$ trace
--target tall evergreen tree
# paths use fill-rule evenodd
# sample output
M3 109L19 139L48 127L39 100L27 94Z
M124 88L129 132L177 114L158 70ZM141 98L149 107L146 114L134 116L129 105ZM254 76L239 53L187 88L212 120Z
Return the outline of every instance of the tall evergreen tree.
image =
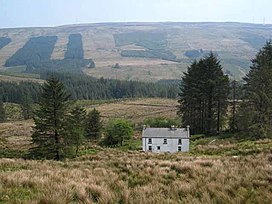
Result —
M21 104L22 114L25 120L27 120L33 117L33 111L32 106L33 104L32 99L29 93L23 93L21 101Z
M245 86L245 99L243 104L241 107L240 113L251 113L247 118L247 129L251 133L256 137L262 137L270 135L272 132L272 79L272 42L268 41L262 49L257 53L256 57L252 60L252 64L251 69L244 79L246 83Z
M64 149L67 149L66 144L67 139L65 133L65 116L67 112L67 108L69 95L67 94L65 89L63 85L59 80L52 76L42 87L42 91L39 104L39 108L35 112L34 120L35 124L34 131L32 135L32 140L35 146L35 147L31 149L31 153L34 158L54 159L59 160L66 156L65 155Z
M100 112L98 111L94 108L87 116L86 123L86 137L87 139L96 140L100 138L101 136L102 123L101 120Z
M233 132L237 131L237 116L236 118L237 112L237 97L238 99L237 92L237 81L235 80L234 79L231 83L232 100L231 105L231 111L230 126L230 130Z
M193 133L211 133L218 132L221 130L223 123L223 119L226 113L227 107L227 101L229 90L229 80L227 76L223 73L222 67L218 58L211 52L209 55L203 58L198 61L194 61L188 68L188 72L184 74L181 84L179 97L178 114L181 116L183 125L190 125Z
M0 99L0 123L2 123L6 121L6 114L3 102L1 98Z
M86 112L84 109L77 106L70 112L72 113L68 116L67 123L67 133L66 133L68 138L67 142L68 144L67 145L68 147L73 146L75 147L75 156L78 156L79 147L83 144L85 137L85 128Z

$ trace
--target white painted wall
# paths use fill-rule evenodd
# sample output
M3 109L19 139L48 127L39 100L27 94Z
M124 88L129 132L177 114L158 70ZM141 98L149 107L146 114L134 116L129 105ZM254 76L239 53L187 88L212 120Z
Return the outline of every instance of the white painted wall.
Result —
M178 152L178 147L181 146L181 152L188 152L189 150L189 137L187 140L187 138L182 139L182 144L179 144L178 141L180 139L176 138L151 138L152 140L152 144L148 144L148 139L150 138L142 138L142 143L143 151L149 151L149 146L153 147L152 148L152 152L157 152L155 153L164 152L168 152L173 153ZM164 144L164 139L167 139L167 144ZM159 145L160 149L159 151L158 147Z

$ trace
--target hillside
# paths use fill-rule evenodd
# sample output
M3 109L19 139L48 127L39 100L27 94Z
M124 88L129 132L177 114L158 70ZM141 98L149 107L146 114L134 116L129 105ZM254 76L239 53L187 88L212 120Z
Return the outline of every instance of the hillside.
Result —
M155 98L138 99L124 99L104 101L78 101L77 103L89 111L94 107L101 112L102 120L106 123L109 118L124 118L129 120L133 123L136 130L133 139L124 143L123 147L109 148L101 147L96 144L85 142L80 151L80 156L74 159L67 159L63 161L42 161L21 159L32 145L31 140L32 127L34 124L32 120L23 120L20 111L20 106L16 104L6 103L5 107L9 121L5 123L0 123L0 203L52 203L56 204L71 203L171 203L271 203L272 161L271 151L272 139L253 140L237 137L240 135L231 135L227 134L205 137L198 135L192 136L189 153L164 154L141 153L140 127L146 117L176 117L176 100Z
M48 63L54 67L61 66L66 67L73 63L73 66L80 66L86 74L96 77L113 78L129 80L155 81L161 79L176 79L180 77L192 60L200 57L211 51L211 50L218 54L222 62L225 72L232 77L239 79L245 75L249 69L250 61L267 40L271 38L272 25L264 25L233 23L107 23L103 24L94 24L72 25L48 28L24 28L0 29L0 65L1 75L19 76L25 78L38 78L35 74L24 73L27 66L30 73L29 67L42 66L48 66ZM95 64L95 68L93 68L91 59ZM46 63L40 64L41 61Z
M272 161L271 150L272 140L267 139L255 141L245 140L226 135L206 138L194 137L191 142L190 153L164 154L141 153L141 139L135 139L121 148L103 148L86 143L80 152L81 156L75 159L68 159L64 161L44 161L24 160L19 158L30 146L31 121L19 121L21 122L5 123L0 125L0 186L0 203L121 203L212 203L271 203L272 197L271 178L271 167ZM8 159L2 157L14 157Z

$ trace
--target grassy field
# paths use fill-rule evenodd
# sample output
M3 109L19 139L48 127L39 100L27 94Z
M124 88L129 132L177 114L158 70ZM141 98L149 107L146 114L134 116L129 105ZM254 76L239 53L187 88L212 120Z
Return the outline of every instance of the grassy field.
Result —
M4 158L0 159L0 203L52 203L56 204L69 203L259 203L263 204L272 202L272 154L271 150L272 141L268 140L240 142L227 138L220 138L215 144L210 144L210 139L202 139L200 144L196 141L191 142L191 153L167 154L160 154L144 153L138 150L128 150L129 145L119 149L92 147L82 150L83 155L76 159L59 162L53 161L30 161L19 159L10 159ZM230 149L230 144L232 149L239 149L239 153L235 151L226 155L226 149ZM132 145L140 149L140 140L134 140ZM258 151L247 152L253 147L257 147Z
M148 98L150 99L128 99L112 101L113 102L91 105L93 104L84 104L85 108L89 111L94 108L101 112L102 118L106 121L111 118L123 118L129 120L135 124L141 125L146 118L153 117L167 117L174 118L178 116L176 115L177 109L177 101L172 99Z
M0 203L18 203L22 204L37 203L53 204L74 203L187 203L257 203L264 204L272 202L272 140L268 139L252 141L237 137L240 135L225 134L220 136L206 137L200 135L192 136L189 153L165 154L155 154L141 152L141 145L140 132L136 132L133 140L124 142L124 146L113 149L100 147L87 142L81 149L79 158L59 162L55 161L37 161L20 159L31 146L31 132L33 124L32 120L25 121L21 120L0 124ZM131 120L136 123L142 123L145 117L154 117L158 116L175 117L175 111L176 101L165 99L126 99L122 100L102 101L82 101L78 103L90 111L94 106L101 112L105 121L110 117L123 117ZM20 114L16 117L10 118L10 120L18 120ZM16 109L16 105L8 104Z
M2 71L0 71L0 75L4 75L14 77L24 78L35 79L40 79L40 78L39 74L37 74L25 73L26 67L24 66L19 66L17 67L11 67L6 69Z

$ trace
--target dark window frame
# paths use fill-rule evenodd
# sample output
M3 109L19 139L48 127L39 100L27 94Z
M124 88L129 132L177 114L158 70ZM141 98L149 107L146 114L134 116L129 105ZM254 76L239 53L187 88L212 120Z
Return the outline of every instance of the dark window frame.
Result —
M167 138L164 138L163 143L164 144L168 144Z
M152 138L148 138L148 144L152 144Z
M182 145L182 139L178 139L178 144L181 145Z

